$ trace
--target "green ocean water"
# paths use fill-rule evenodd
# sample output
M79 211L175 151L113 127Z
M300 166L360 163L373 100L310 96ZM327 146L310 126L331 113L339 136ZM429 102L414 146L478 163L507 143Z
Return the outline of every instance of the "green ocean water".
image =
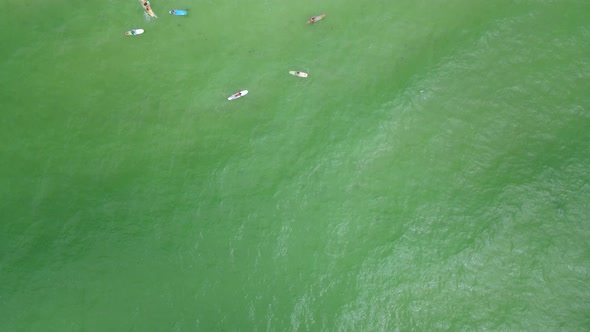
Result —
M151 0L158 19L147 21L137 1L53 2L4 0L0 17L0 331L589 331L590 322L590 1L535 1L407 0L362 2L349 0L317 1ZM328 17L312 26L304 23L309 17L326 12ZM250 94L232 102L225 98L243 88ZM171 17L168 9L189 9L188 17ZM306 80L289 75L289 69L309 72ZM131 28L146 29L142 36L123 36Z

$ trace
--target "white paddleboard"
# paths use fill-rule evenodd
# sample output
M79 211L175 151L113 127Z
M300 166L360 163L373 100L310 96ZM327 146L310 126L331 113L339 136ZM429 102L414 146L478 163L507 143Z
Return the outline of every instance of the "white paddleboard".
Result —
M144 32L144 30L142 29L133 29L124 33L126 34L124 35L133 35L131 36L136 35L143 34Z
M248 94L248 90L242 90L238 92L227 98L229 100L233 100L241 97L247 94Z
M289 71L290 74L300 77L304 78L308 76L308 74L304 72L298 71Z

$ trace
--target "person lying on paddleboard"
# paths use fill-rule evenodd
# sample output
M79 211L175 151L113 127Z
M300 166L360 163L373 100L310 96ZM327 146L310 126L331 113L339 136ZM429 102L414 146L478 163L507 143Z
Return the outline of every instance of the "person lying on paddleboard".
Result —
M147 15L153 18L157 18L157 14L156 16L152 9L149 1L147 0L139 0Z
M306 76L307 78L308 74L304 72L298 71L289 71L289 73L296 76L305 78Z
M317 16L312 17L305 23L310 24L311 24L316 22L322 19L327 15L325 13Z
M149 6L149 1L145 1L143 4L145 8L145 10L149 12L150 10L151 12L150 4Z

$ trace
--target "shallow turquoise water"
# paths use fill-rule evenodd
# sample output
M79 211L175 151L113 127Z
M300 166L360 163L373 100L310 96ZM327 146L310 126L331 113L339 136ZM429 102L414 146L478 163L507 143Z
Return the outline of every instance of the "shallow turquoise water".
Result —
M146 22L136 1L91 2L74 6L64 2L8 2L0 23L0 79L1 127L0 226L1 330L12 331L308 330L312 331L547 330L583 331L590 329L589 176L590 102L590 5L582 1L519 1L496 3L465 1L375 1L371 4L342 0L323 5L309 0L285 4L254 0L247 7L236 1L171 2L151 1L159 19ZM250 90L248 96L229 103L225 98L242 88ZM189 8L189 17L173 17L165 13L172 8ZM326 12L326 19L311 26L303 23L311 16ZM126 37L122 33L132 28L145 28L142 36ZM288 70L307 70L307 80L288 75Z

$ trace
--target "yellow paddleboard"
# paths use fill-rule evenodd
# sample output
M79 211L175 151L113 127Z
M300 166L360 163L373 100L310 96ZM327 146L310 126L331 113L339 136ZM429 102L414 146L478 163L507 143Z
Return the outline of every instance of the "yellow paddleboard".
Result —
M157 17L151 8L150 4L148 0L139 0L142 6L146 12L150 17L154 17L157 18Z
M306 23L309 24L314 23L324 18L325 16L326 18L326 14L325 13L317 16L315 16L310 18Z

